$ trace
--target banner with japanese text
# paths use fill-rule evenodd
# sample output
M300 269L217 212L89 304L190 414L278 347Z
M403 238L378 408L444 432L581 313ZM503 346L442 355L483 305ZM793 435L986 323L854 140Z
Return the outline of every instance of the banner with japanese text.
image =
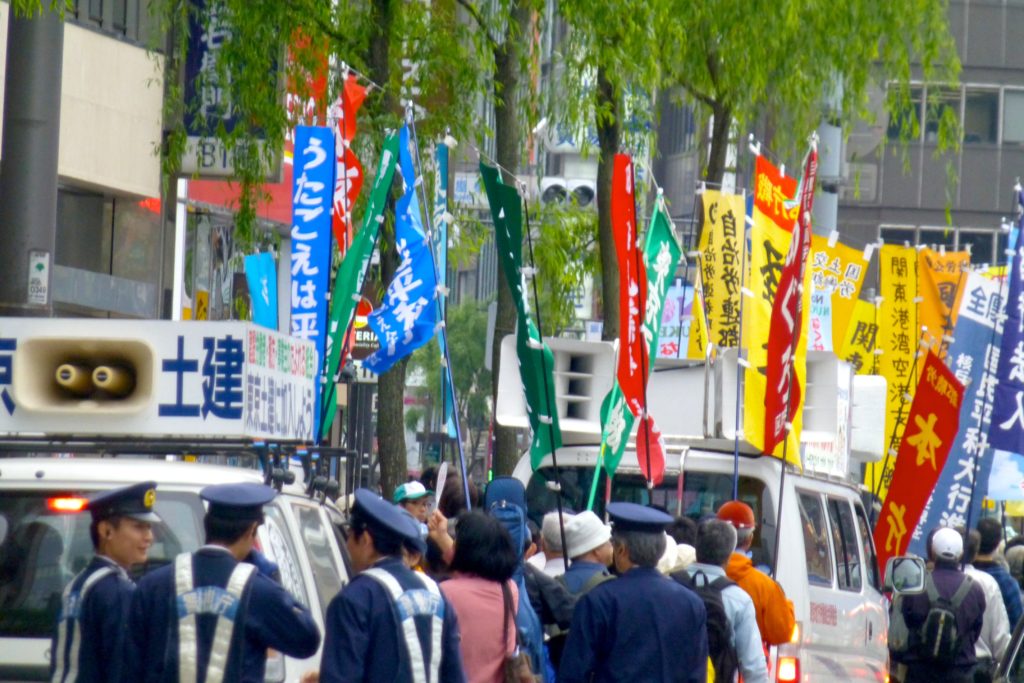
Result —
M693 311L695 288L682 277L674 277L672 286L668 290L664 302L657 354L657 358L668 358L677 359L686 357L691 332L694 328Z
M790 246L792 229L799 206L787 207L785 203L791 200L797 189L797 180L782 175L764 157L758 157L753 202L750 253L747 263L748 288L752 295L744 302L742 329L743 345L750 367L743 372L744 384L743 433L747 441L759 447L764 445L765 403L767 385L764 372L767 364L768 333L770 329L772 308L785 258ZM793 428L786 451L788 460L796 465L800 463L798 437L802 421L801 410L793 418ZM797 371L798 380L802 383L805 368L798 364ZM783 448L781 443L772 454L781 457ZM809 300L809 290L805 288L804 296Z
M381 305L368 316L368 325L378 337L380 348L362 362L364 368L378 375L388 371L393 365L432 339L438 322L437 279L432 247L423 229L423 220L417 194L417 178L408 125L404 125L399 134L399 170L403 185L403 192L396 202L395 240L400 262L392 280L388 285Z
M900 445L896 468L874 531L875 546L880 566L884 566L890 557L904 554L910 541L910 533L916 526L940 473L943 469L956 436L964 388L945 364L935 354L928 352L925 357L914 400L908 416L908 425Z
M1024 245L1021 238L1024 232L1020 231L1014 247L1010 270L1008 296L1005 300L1005 319L1003 335L1001 342L997 375L998 379L993 400L992 419L989 436L992 447L1024 455L1024 297L1022 293L1022 277L1024 273Z
M362 165L351 146L357 131L357 115L366 96L366 89L358 83L357 77L350 73L345 80L342 90L332 112L337 121L334 133L335 139L335 180L332 197L332 228L340 252L344 254L352 240L353 225L352 211L364 181Z
M787 433L787 426L801 409L804 389L802 378L797 376L797 367L806 365L806 341L801 355L799 347L800 337L807 334L804 317L808 307L804 302L805 289L803 285L806 264L811 246L811 222L817 170L817 153L816 142L812 142L811 147L805 158L798 196L799 211L773 303L767 350L764 443L764 451L771 452L782 442ZM793 423L793 429L799 442L799 428Z
M437 267L439 316L442 320L446 319L446 297L448 258L448 226L451 215L448 210L448 185L449 151L448 145L442 142L436 145L435 156L434 203L432 216L433 231L432 235L435 260ZM451 374L451 368L447 366L446 333L437 336L441 361L441 389L443 404L442 422L449 437L456 438L457 434L454 416L455 395Z
M839 347L844 338L859 295L868 266L868 262L864 257L864 251L855 249L837 241L830 246L830 239L817 235L812 236L810 261L808 265L813 293L828 296L831 313L831 338L833 346L822 350L832 350Z
M744 199L742 195L728 194L706 189L700 196L703 209L699 245L700 280L703 287L704 315L707 325L706 339L720 347L736 347L739 343L741 270L744 229ZM703 359L704 347L694 347L694 353Z
M810 297L810 307L808 313L808 349L816 351L833 351L836 345L833 339L833 321L832 298L830 294L812 289Z
M947 354L952 372L965 388L958 421L959 429L948 458L913 535L909 550L925 558L925 541L929 530L939 526L960 526L966 523L969 506L971 521L979 520L992 465L991 452L988 448L988 434L996 381L1002 325L1001 319L1003 296L1000 283L971 271L965 276L964 293L960 303L954 337ZM977 466L978 484L971 507L971 492Z
M334 141L331 129L324 127L300 126L295 129L293 216L291 234L291 335L313 342L317 351L316 376L320 376L325 355L327 312L327 295L331 265L331 190L334 181L333 172ZM314 410L313 433L318 433L320 415L321 385L317 381L314 391Z
M554 356L532 320L526 287L530 277L522 266L522 200L516 188L503 182L499 170L480 161L480 170L494 223L496 244L502 270L517 309L517 328L516 343L520 375L523 387L532 434L530 451L532 468L536 470L544 457L562 445L553 378Z
M878 308L874 303L861 300L857 300L855 304L840 347L841 351L837 355L843 360L850 363L856 374L876 374L876 356L875 352L878 336Z
M695 272L689 331L685 355L686 358L696 360L704 360L709 337L708 332L708 324L706 318L706 304L703 294L703 282L700 267Z
M878 313L878 348L883 350L876 363L878 373L887 380L887 397L885 435L886 451L895 451L902 437L909 401L916 387L915 358L919 338L915 300L917 296L917 252L913 247L882 245L879 256L881 302ZM868 468L866 485L877 493L883 499L895 465L894 453L885 469L877 467Z
M349 327L357 302L361 299L360 295L377 239L398 158L398 132L387 134L384 142L376 176L364 215L361 228L354 237L351 245L344 257L336 275L331 297L331 308L326 353L324 417L320 434L322 439L327 435L337 412L335 378L338 372Z
M944 252L925 248L918 251L918 263L919 295L921 299L918 305L918 322L923 335L927 330L926 340L941 358L945 358L948 345L944 338L952 336L956 320L955 312L958 306L962 291L961 285L964 278L964 273L970 262L970 255L966 252Z

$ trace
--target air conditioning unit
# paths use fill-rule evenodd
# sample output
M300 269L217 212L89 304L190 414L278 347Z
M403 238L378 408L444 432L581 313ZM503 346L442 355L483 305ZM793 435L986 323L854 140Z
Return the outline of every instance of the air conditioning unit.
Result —
M583 207L591 206L596 198L596 181L589 179L568 179L567 184L568 191L572 194L578 206Z
M568 189L564 178L545 176L540 181L540 194L541 200L545 203L564 203L568 195Z

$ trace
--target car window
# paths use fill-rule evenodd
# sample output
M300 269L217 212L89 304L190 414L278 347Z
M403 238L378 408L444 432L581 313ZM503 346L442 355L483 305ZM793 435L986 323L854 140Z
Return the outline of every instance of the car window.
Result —
M865 566L865 573L867 577L868 584L877 590L880 590L881 583L879 575L879 571L878 562L873 545L873 540L869 525L863 507L858 503L854 504L858 527L860 532L860 540L862 547Z
M321 607L325 614L330 601L336 596L342 586L340 570L329 537L330 532L324 521L319 507L292 502L304 544L309 552L309 557L315 584Z
M798 501L804 538L804 547L806 560L808 580L811 585L832 586L832 568L829 551L828 532L822 500L818 493L798 492Z
M6 520L9 530L0 544L0 637L47 638L51 636L61 604L63 589L70 580L87 566L94 554L89 532L91 517L86 511L58 511L62 506L57 503L84 499L95 491L44 490L25 492L5 492L0 498L0 516ZM197 549L202 507L195 493L160 492L155 507L163 522L153 525L154 540L146 567L137 568L136 575L168 562L178 553Z
M854 521L853 515L848 501L842 498L828 497L828 507L838 587L843 590L859 592L862 586L862 568L857 530Z
M345 569L345 573L342 579L342 587L346 583L345 578L353 575L350 559L348 554L346 534L344 528L344 519L340 513L332 508L326 508L330 519L331 526L335 539L340 551Z
M275 502L264 507L265 522L260 528L259 535L262 549L279 567L282 585L305 607L309 608L309 600L297 555L282 510Z

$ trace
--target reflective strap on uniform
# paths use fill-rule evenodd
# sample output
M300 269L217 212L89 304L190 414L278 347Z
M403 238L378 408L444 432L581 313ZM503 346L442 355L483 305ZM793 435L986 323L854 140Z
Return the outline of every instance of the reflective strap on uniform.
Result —
M179 683L197 683L198 651L196 616L190 612L179 616L178 627L178 663ZM177 599L193 590L192 557L191 553L181 553L174 560L176 595Z
M235 618L222 613L218 617L207 668L206 683L222 683L233 636ZM237 601L241 600L242 594L256 569L254 565L240 562L235 567L231 574L226 587L227 593Z
M422 649L416 629L415 620L412 615L399 615L401 626L410 658L412 680L416 683L438 683L441 654L441 644L443 621L440 610L433 610L431 622L431 646L430 679L427 675ZM386 570L379 568L371 568L362 573L378 581L388 590L394 602L398 603L403 594L403 590L397 580ZM440 599L440 592L435 582L425 576L417 574L429 593L436 599Z
M92 587L99 581L117 572L113 567L106 566L98 569L88 576L78 591L72 591L73 587L85 570L77 575L66 587L62 597L63 614L59 622L56 652L51 652L51 657L60 657L59 662L54 671L51 683L73 683L77 682L80 649L82 637L81 629L80 608ZM68 634L67 629L69 620L74 622L74 627L72 632L70 653L66 655ZM76 614L67 615L74 606ZM71 605L73 596L76 605Z

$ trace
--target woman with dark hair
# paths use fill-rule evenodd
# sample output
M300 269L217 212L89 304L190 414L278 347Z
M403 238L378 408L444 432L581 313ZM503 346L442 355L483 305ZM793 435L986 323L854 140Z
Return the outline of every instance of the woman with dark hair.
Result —
M499 521L479 511L463 513L458 521L453 558L450 567L453 577L439 585L456 613L460 627L462 656L468 683L501 683L504 679L504 662L514 651L516 642L514 617L518 603L518 591L514 581L510 580L517 564L517 556L511 537Z

